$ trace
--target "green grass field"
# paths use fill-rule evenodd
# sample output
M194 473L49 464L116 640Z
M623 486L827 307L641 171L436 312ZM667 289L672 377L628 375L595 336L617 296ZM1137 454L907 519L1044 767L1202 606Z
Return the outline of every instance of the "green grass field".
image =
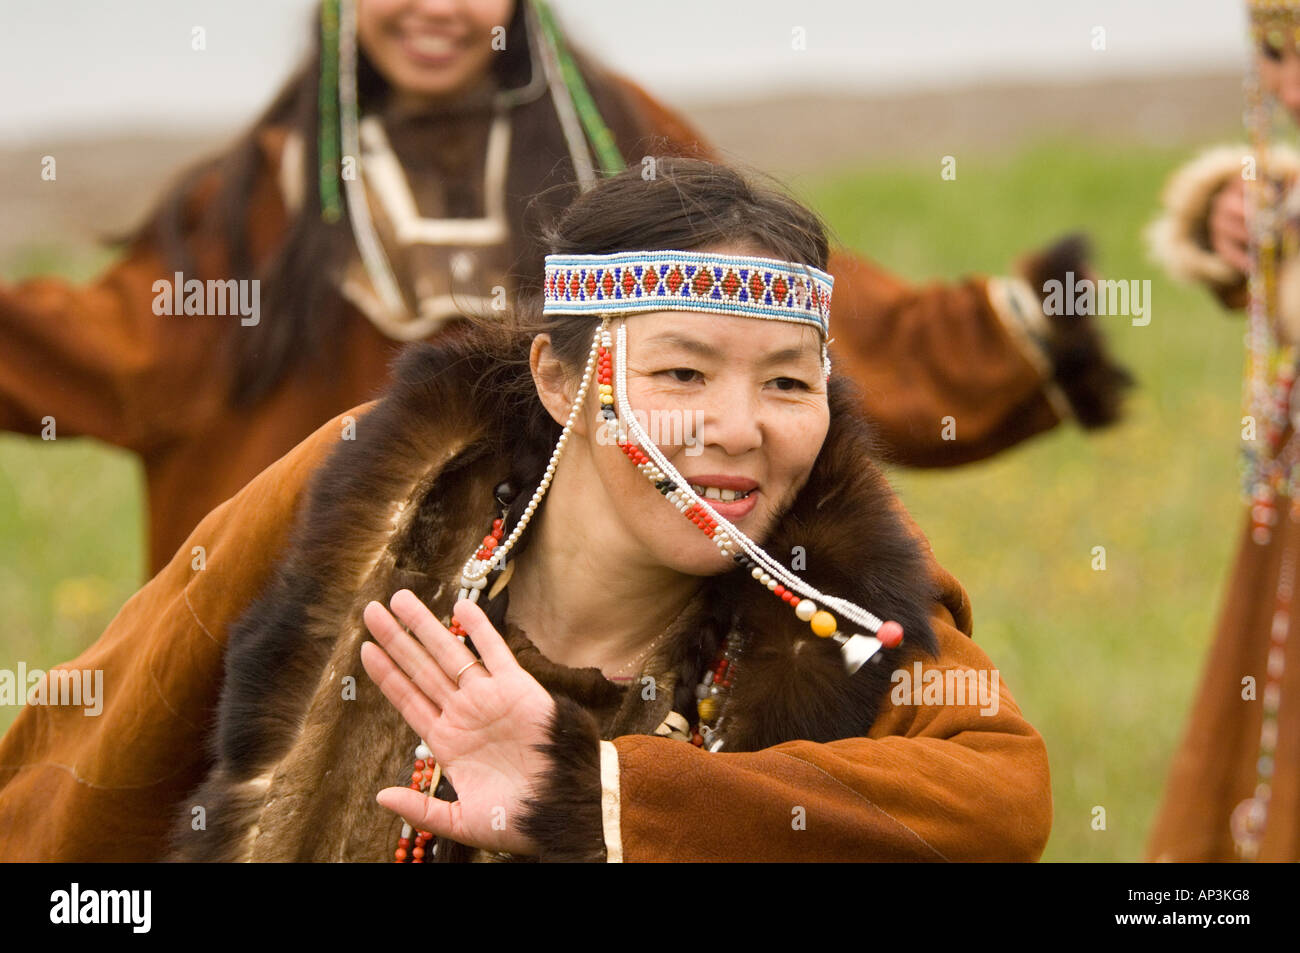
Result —
M1051 758L1056 818L1045 860L1139 860L1210 636L1238 527L1236 462L1242 324L1199 290L1171 285L1147 262L1138 232L1154 212L1161 181L1188 152L1046 142L1010 157L960 157L956 180L943 181L935 162L855 170L805 183L804 193L828 218L842 240L911 279L954 278L967 273L1005 273L1018 254L1077 228L1093 236L1098 271L1107 278L1152 280L1152 319L1145 328L1118 317L1102 319L1114 348L1140 379L1125 423L1101 435L1086 437L1076 427L1065 426L985 463L944 471L896 472L894 482L941 560L968 588L975 607L975 637L995 662L1030 721L1044 734ZM44 667L69 658L90 643L143 579L141 470L130 455L85 441L42 442L0 435L0 598L6 608L0 666ZM85 278L103 259L62 254L42 249L3 263L4 278L44 272ZM1106 547L1106 571L1091 568L1096 545ZM1105 808L1106 830L1092 829L1095 807ZM17 709L0 709L0 730L8 726Z

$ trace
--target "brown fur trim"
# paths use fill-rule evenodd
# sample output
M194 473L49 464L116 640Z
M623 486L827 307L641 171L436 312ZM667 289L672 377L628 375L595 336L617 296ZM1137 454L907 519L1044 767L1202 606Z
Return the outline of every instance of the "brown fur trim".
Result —
M1243 277L1209 247L1207 222L1214 197L1233 178L1242 174L1243 160L1251 154L1248 146L1244 145L1220 146L1208 150L1174 172L1163 191L1163 213L1146 229L1145 236L1151 257L1175 278L1186 282L1201 282L1217 287L1233 286ZM1295 156L1278 153L1283 162L1292 160Z
M360 614L371 598L385 603L397 588L408 587L440 615L448 611L455 592L443 584L456 573L468 542L482 535L482 504L468 506L468 497L491 496L488 475L447 483L447 492L430 500L429 489L452 459L462 474L493 448L481 443L484 416L455 389L485 373L489 357L452 343L439 351L439 361L458 373L434 373L419 351L407 352L385 401L357 421L356 441L342 441L313 480L305 508L268 589L230 630L217 726L208 743L218 767L187 803L206 806L207 831L193 831L183 815L176 820L176 860L341 859L359 849L349 831L390 829L393 817L368 798L356 801L352 783L363 773L382 785L398 783L418 740L366 675L359 662L359 645L369 637ZM302 827L340 802L349 804L343 821L320 829L318 839L303 844ZM356 699L344 700L338 686L346 675L355 679ZM352 728L344 739L331 730L335 721ZM418 419L408 416L414 404L422 408Z
M1144 234L1150 257L1177 280L1206 284L1226 308L1244 308L1248 297L1248 277L1217 255L1210 246L1208 223L1212 203L1220 190L1233 179L1243 174L1243 161L1251 155L1250 147L1242 145L1220 146L1206 151L1180 168L1172 175L1163 192L1163 209L1160 216L1148 226ZM1255 169L1257 175L1269 174L1293 182L1300 176L1300 153L1286 146L1274 144L1268 152L1269 170Z
M1076 418L1084 428L1092 429L1111 425L1120 419L1125 392L1136 383L1130 371L1115 360L1109 352L1095 315L1047 314L1049 332L1043 343L1053 368L1053 378L1067 399ZM1023 267L1031 287L1042 290L1052 279L1065 284L1067 272L1081 277L1089 273L1089 247L1085 235L1071 235L1063 238L1025 263Z
M539 861L546 862L604 862L606 858L601 808L602 791L600 773L600 730L594 718L582 707L561 694L555 698L556 707L548 727L548 743L537 746L550 761L550 770L526 803L526 811L520 822L522 830L540 846Z

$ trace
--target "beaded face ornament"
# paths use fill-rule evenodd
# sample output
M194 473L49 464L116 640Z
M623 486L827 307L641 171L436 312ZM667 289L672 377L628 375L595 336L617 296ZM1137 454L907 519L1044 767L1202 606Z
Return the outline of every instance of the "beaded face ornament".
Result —
M543 290L545 315L600 315L603 320L593 339L578 393L542 479L519 522L505 539L499 525L463 566L459 598L477 599L491 571L502 567L505 557L525 530L552 481L556 467L594 375L608 435L671 505L709 537L722 553L750 572L756 581L791 606L797 618L809 624L816 635L839 642L847 672L854 673L883 646L891 649L902 641L902 627L896 622L887 622L851 602L816 590L763 550L696 493L638 423L627 397L626 374L627 349L625 321L611 333L612 320L639 313L679 310L785 321L816 327L821 338L823 370L829 378L830 364L826 348L833 277L818 268L766 258L668 250L627 252L604 255L546 256ZM465 634L453 618L451 631L461 637ZM841 620L862 632L841 631Z
M1300 251L1300 190L1290 188L1285 175L1273 167L1272 146L1276 130L1284 125L1279 104L1265 89L1253 56L1245 81L1246 106L1245 121L1257 173L1245 178L1250 260L1247 353L1243 392L1244 414L1256 422L1257 436L1242 441L1242 488L1252 507L1252 535L1257 544L1267 544L1277 521L1277 496L1296 498L1300 485L1300 444L1293 423L1300 415L1294 386L1298 354L1295 342L1280 333L1280 272ZM1249 3L1252 39L1258 53L1277 59L1300 44L1300 4L1275 0L1253 0Z

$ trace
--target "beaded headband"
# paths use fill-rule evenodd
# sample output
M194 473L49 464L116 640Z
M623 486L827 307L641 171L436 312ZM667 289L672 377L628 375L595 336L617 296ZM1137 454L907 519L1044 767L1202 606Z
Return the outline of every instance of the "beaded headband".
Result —
M1282 15L1300 12L1300 0L1247 0L1247 7L1252 17L1275 15Z
M833 276L815 267L768 258L672 250L658 251L634 251L600 255L547 255L545 261L543 314L598 314L618 315L666 310L704 311L758 318L784 320L816 327L824 340L828 333Z
M1300 3L1295 0L1248 0L1247 4L1253 38L1257 41L1268 39L1275 45L1281 46L1285 39L1281 32L1284 28L1295 27L1300 21Z

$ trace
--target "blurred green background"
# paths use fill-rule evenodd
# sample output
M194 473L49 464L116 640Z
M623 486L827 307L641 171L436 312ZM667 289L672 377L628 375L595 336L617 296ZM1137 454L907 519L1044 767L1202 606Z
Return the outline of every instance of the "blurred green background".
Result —
M1106 278L1152 280L1151 322L1134 328L1127 317L1101 318L1109 343L1140 380L1124 424L1095 436L1066 425L986 462L944 471L895 471L895 485L944 565L966 586L975 607L975 634L1030 721L1044 734L1051 760L1056 818L1045 861L1139 860L1201 667L1239 527L1236 460L1243 325L1199 289L1172 285L1148 262L1139 233L1153 215L1165 176L1190 154L1183 148L1114 147L1076 139L1035 143L995 157L961 156L955 181L941 180L938 162L887 164L800 179L797 188L825 215L843 242L917 282L976 273L1006 274L1016 256L1076 228L1092 235L1098 272ZM84 440L42 441L0 434L0 602L6 609L0 646L0 666L45 667L69 659L90 643L144 579L142 473L131 455ZM54 248L29 248L0 262L4 279L53 273L80 280L94 274L109 256ZM1107 569L1092 570L1094 546L1105 546ZM1106 831L1091 829L1096 806L1106 809ZM0 707L0 731L19 711Z

